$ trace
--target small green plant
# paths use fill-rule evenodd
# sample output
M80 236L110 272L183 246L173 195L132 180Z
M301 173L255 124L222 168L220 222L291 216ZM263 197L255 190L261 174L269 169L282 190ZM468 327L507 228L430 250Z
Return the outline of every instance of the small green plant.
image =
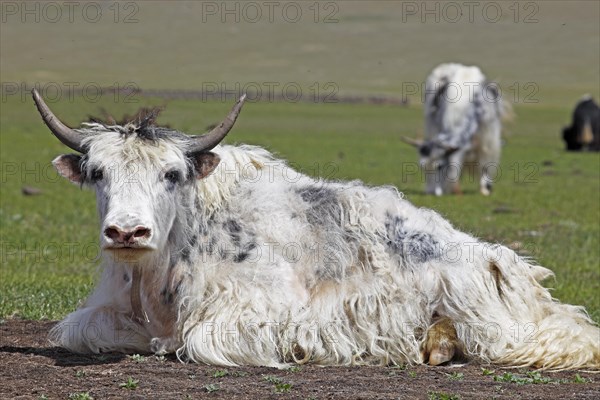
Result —
M299 372L303 369L299 366L292 366L288 368L287 371L293 373Z
M96 357L98 361L103 362L107 360L108 360L108 356L104 355L99 355Z
M579 373L577 373L573 379L573 383L591 383L593 379L589 378L581 377Z
M138 363L142 363L146 361L146 357L143 356L139 354L134 354L127 357L134 362Z
M523 374L515 374L508 372L503 373L505 374L493 376L494 381L499 382L514 383L519 385L530 384L539 384L560 383L564 383L569 382L563 379L554 379L547 377L542 376L540 372L536 371L528 371Z
M82 378L86 376L86 372L83 370L78 370L77 372L76 370L75 376L78 378Z
M461 398L459 395L455 394L450 394L443 392L431 391L429 392L428 393L428 400L460 400Z
M482 375L486 376L493 375L495 372L495 370L485 369L487 368L481 368L482 372Z
M273 384L277 384L282 383L282 379L281 378L269 375L265 375L264 377L263 375L264 380L268 382Z
M229 373L227 370L217 370L211 375L215 378L219 378L224 377L230 374Z
M212 393L217 391L220 390L220 386L217 384L208 384L204 386L204 388L208 393Z
M159 355L161 356L155 356L155 358L157 361L162 363L166 361L166 357L163 355Z
M275 391L279 393L285 393L289 392L292 388L292 384L283 381L281 378L269 375L264 375L264 380L274 385L275 387Z
M519 378L512 373L508 372L503 373L505 374L493 376L494 381L498 382L519 383L520 378Z
M39 400L48 400L48 397L45 395L43 394L39 396L38 399ZM0 324L2 324L2 321L0 321Z
M282 383L284 382L275 384L275 391L279 393L285 393L289 392L292 388L292 384L288 383Z
M417 376L416 372L411 370L412 371L408 371L408 373L409 377L414 378Z
M134 390L137 389L139 381L138 380L134 380L132 377L128 377L127 381L118 385L122 388L130 390Z
M68 397L69 400L93 400L93 397L88 393L90 392L83 392L79 393L70 393Z
M458 381L462 381L464 378L464 374L459 372L453 372L450 374L446 374L447 377L451 380Z

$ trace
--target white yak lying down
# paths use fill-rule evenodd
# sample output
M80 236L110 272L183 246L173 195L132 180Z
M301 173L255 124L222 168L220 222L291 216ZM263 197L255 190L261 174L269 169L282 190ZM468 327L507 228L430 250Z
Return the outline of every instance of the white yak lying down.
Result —
M53 162L59 173L74 182L95 189L101 225L102 275L93 293L82 306L55 326L50 337L57 344L75 352L133 352L176 353L182 359L217 365L259 365L281 367L294 363L330 365L425 363L434 365L461 358L484 360L503 365L559 369L600 367L599 331L581 307L558 303L538 281L552 274L548 269L530 264L506 247L485 243L457 230L435 212L414 207L392 187L368 187L359 182L328 182L301 175L260 147L217 145L232 127L244 100L240 100L226 119L205 136L192 136L152 125L153 115L123 126L86 125L76 131L59 122L35 91L33 97L46 125L64 143L78 153L59 156Z

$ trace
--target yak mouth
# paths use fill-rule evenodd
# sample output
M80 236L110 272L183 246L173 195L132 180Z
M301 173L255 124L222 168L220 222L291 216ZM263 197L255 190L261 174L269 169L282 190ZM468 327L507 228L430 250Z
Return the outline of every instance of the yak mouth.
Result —
M129 262L138 260L143 257L155 251L156 249L150 246L137 246L115 245L111 245L103 248L106 251L111 254L112 257L119 261Z
M118 243L116 244L108 244L103 247L104 250L109 250L113 251L122 250L142 251L144 250L148 251L155 250L155 247L152 246L147 244L122 244Z

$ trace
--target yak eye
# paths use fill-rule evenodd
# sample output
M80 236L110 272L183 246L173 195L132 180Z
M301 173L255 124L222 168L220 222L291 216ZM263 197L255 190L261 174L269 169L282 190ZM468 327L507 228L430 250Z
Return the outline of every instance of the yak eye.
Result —
M96 182L102 180L103 178L103 173L101 169L95 168L91 171L90 178L92 182Z
M181 179L181 175L179 171L175 170L170 170L172 171L168 171L165 175L165 179L169 182L173 184L174 184L178 183Z

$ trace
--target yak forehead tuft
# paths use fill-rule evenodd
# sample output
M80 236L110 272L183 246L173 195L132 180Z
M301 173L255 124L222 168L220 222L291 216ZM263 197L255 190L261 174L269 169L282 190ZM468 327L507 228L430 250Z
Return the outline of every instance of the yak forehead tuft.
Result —
M135 126L131 125L119 126L107 126L95 124L84 124L84 128L77 130L85 136L83 144L88 150L87 154L88 162L101 166L115 167L134 164L139 164L148 168L159 167L169 164L181 164L182 168L188 163L184 150L189 140L187 136L178 132L156 127L156 130L152 136L148 136L148 128L143 131L137 131Z

